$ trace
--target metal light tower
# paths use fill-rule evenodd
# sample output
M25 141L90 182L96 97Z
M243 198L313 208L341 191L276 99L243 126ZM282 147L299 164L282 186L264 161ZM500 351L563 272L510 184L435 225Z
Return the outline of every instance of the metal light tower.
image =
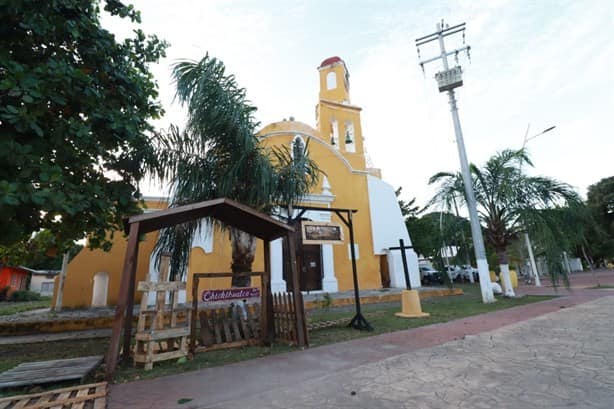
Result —
M531 242L529 236L526 231L524 234L525 243L528 250L530 265L533 275L535 278L535 287L541 287L541 283L534 256ZM528 136L529 134L530 124L529 124L525 133L523 144L521 149L524 150L528 142L533 139L539 136L556 128L556 126L552 126L530 137ZM521 172L523 162L520 162L519 167L519 172Z
M444 38L451 35L462 33L464 42L465 23L450 27L444 24L443 19L437 26L436 32L420 38L416 39L416 45L418 49L418 57L420 58L420 46L433 41L439 41L440 55L420 62L423 72L425 64L441 59L443 64L443 71L436 73L435 77L438 83L439 91L448 93L462 173L470 218L472 235L475 253L480 280L480 284L483 302L487 303L495 301L491 285L489 269L476 204L472 183L458 112L454 89L463 85L461 68L458 64L458 54L465 51L469 59L470 45L447 52L444 43ZM450 69L448 63L448 58L454 54L456 65Z

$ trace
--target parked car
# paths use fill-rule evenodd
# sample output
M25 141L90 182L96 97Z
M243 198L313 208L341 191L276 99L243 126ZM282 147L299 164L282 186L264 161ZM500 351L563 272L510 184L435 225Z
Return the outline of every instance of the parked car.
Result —
M445 272L447 272L448 276L449 277L451 281L456 281L461 276L462 270L459 266L455 265L451 265L453 266L445 266Z
M443 284L443 279L440 272L430 267L424 266L419 266L420 273L421 285Z
M470 276L473 275L473 278L475 282L479 282L479 273L478 269L473 267L469 265L462 265L461 268L461 279L465 281L470 281Z

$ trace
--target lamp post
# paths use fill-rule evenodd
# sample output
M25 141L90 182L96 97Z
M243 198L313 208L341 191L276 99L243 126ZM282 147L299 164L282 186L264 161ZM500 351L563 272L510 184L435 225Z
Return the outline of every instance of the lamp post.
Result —
M529 256L531 269L533 274L535 278L535 287L541 287L541 283L535 260L534 256L531 242L529 236L526 231L524 234L525 243L527 247ZM527 143L531 140L541 135L554 129L557 126L552 126L528 138L529 128L530 130L530 124L528 124L527 129L525 133L522 149L523 151L525 148ZM522 164L521 160L519 167L519 171L521 170Z

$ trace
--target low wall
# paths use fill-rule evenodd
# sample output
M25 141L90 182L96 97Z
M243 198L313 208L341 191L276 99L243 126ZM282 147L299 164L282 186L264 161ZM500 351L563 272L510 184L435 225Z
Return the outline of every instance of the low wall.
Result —
M108 316L50 320L46 321L28 321L6 322L0 323L0 336L11 336L61 332L111 328L113 323L114 318L113 314ZM456 288L452 289L421 290L419 293L421 299L444 296L459 295L463 294L462 289ZM400 301L401 297L401 293L395 293L393 294L386 294L369 296L361 298L361 304L365 304ZM335 306L354 305L354 297L346 297L342 298L332 299L330 306ZM321 301L305 301L305 308L307 310L321 307ZM186 315L181 312L178 318L183 319ZM137 322L137 318L135 313L134 322L135 326Z

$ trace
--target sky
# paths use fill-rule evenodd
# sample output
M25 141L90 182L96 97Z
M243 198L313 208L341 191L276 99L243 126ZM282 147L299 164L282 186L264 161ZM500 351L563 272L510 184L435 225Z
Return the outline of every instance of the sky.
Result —
M439 92L433 75L442 68L439 63L428 64L422 73L414 39L433 33L441 19L451 26L466 22L465 42L471 46L471 60L462 54L458 59L464 71L464 84L456 93L468 159L479 166L499 150L522 147L527 128L529 138L552 126L556 129L531 139L527 145L534 166L528 173L553 177L574 186L584 198L588 186L614 174L614 135L610 125L614 115L614 4L611 0L571 1L534 0L382 1L239 1L145 0L131 2L142 15L142 29L171 43L166 58L151 67L160 88L160 99L167 114L154 124L160 128L185 123L185 112L173 101L172 64L183 59L199 60L207 53L222 60L258 109L256 116L263 126L290 116L315 127L315 107L319 90L317 65L328 56L341 56L350 71L350 102L363 108L361 119L366 147L374 166L382 169L383 179L395 187L402 187L405 201L415 197L418 205L425 205L435 191L428 178L439 171L458 171L460 167L447 95ZM102 25L121 38L130 33L130 26L116 17L103 16ZM435 56L438 52L435 45L420 47L421 58ZM463 46L461 36L446 38L447 49ZM144 187L144 194L161 194L158 188Z

